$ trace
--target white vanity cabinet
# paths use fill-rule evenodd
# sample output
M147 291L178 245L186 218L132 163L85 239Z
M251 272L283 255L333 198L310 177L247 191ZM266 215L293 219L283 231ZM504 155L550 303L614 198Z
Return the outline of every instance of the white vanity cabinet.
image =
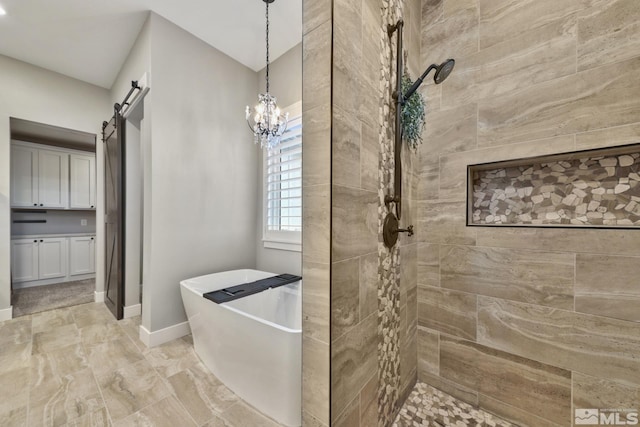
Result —
M38 190L38 150L34 148L13 144L11 146L11 206L18 207L33 207L39 205Z
M69 155L70 175L70 191L69 204L71 209L94 209L96 204L96 171L95 156L91 156L76 154Z
M11 207L20 208L84 209L96 209L96 164L95 155L74 150L62 149L21 141L11 141Z
M11 147L11 207L20 207L69 208L69 154L60 151L39 149L31 145L14 143Z
M67 261L68 257L67 238L32 238L28 239L20 239L12 240L12 279L14 283L25 282L39 280L63 278L67 276Z
M80 237L69 237L70 269L69 273L71 276L95 273L95 236L84 236Z
M39 276L38 249L38 239L17 239L11 241L11 269L12 281L15 283L38 280Z
M61 208L69 208L69 155L63 152L44 150L38 150L38 207Z

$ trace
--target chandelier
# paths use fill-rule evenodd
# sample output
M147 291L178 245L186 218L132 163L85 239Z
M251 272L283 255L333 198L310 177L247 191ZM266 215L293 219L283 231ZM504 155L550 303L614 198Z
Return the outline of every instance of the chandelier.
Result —
M254 141L257 145L259 141L262 148L272 149L280 142L280 138L287 128L288 117L288 113L282 114L277 105L277 98L269 94L269 4L276 0L263 0L266 4L266 93L258 95L258 103L254 108L253 115L249 106L246 107L246 119L248 124L254 135Z

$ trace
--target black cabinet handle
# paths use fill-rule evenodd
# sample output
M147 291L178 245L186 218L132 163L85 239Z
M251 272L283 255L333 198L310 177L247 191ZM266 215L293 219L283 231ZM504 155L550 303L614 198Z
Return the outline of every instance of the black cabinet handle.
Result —
M35 240L34 239L34 243L37 243L39 241Z
M40 240L40 242L43 242L43 240Z
M91 236L91 240L94 240L93 236L92 238Z
M38 206L38 204L36 203L34 203L34 206Z
M40 206L43 206L43 204L40 204Z
M94 205L91 205L91 208L94 208Z

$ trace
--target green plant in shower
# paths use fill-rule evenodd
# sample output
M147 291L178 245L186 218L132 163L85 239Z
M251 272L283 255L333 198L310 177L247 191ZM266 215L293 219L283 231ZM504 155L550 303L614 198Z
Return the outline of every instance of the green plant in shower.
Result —
M413 95L406 99L402 108L402 137L410 148L416 150L419 144L422 143L422 134L425 123L425 103L423 95L416 91ZM402 77L402 94L406 93L413 83L407 72Z

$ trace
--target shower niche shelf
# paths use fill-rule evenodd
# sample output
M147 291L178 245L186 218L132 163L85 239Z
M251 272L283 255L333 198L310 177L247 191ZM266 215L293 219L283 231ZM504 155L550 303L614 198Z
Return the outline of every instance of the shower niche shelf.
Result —
M640 143L628 145L488 163L469 165L467 169L467 226L515 227L640 228Z

